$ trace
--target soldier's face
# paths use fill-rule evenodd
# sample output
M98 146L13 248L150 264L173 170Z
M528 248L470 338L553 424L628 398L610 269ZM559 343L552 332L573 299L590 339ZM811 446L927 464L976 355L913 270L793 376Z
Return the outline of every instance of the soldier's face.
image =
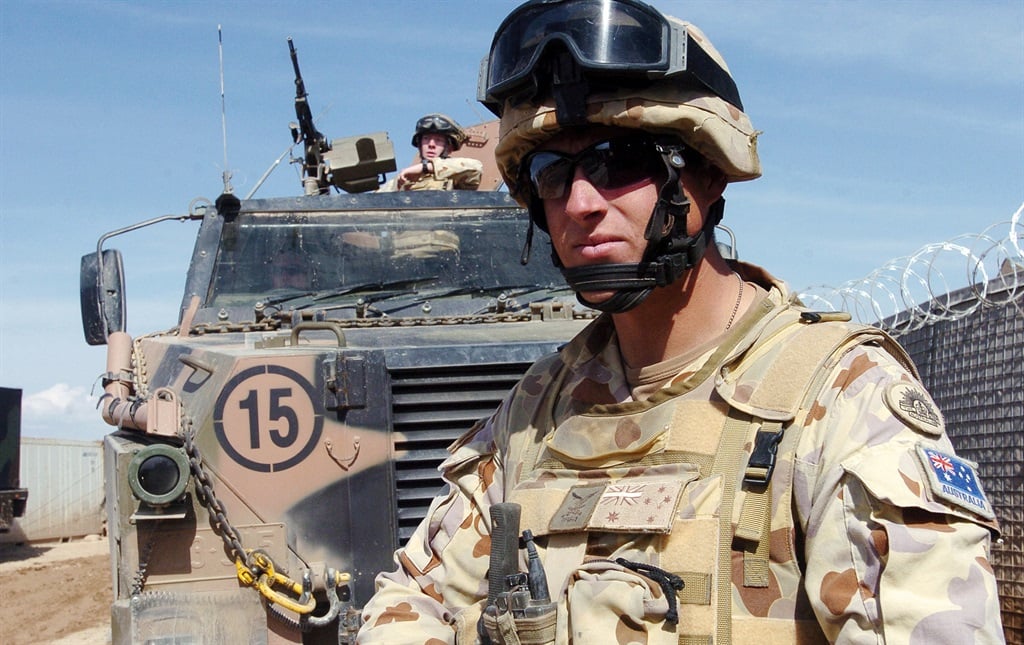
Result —
M644 233L657 200L662 177L645 177L636 182L613 188L597 188L578 165L568 186L561 197L543 200L546 219L553 247L564 266L570 268L591 264L636 263L642 261L647 245ZM688 235L694 235L700 230L708 207L721 196L726 183L710 175L696 174L684 168L680 174L684 192L692 203L687 223ZM538 149L573 155L599 142L629 134L628 130L602 127L578 131L566 131L542 145ZM598 303L612 296L612 292L587 292L587 299Z
M560 198L544 200L545 215L553 246L563 265L569 268L590 264L639 262L646 247L644 231L657 198L658 189L652 177L627 186L612 189L595 187L578 166L568 187ZM574 155L593 144L616 135L616 130L602 128L579 132L566 132L547 142L538 149Z
M443 135L431 133L424 133L420 139L420 156L424 159L433 159L441 156L443 153L447 144L447 138Z

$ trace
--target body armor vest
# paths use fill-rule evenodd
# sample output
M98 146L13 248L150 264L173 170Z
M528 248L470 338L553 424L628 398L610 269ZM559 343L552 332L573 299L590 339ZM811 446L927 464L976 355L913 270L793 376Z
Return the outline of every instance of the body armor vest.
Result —
M510 428L531 428L508 437L505 499L522 505L522 527L537 535L552 598L558 602L556 625L535 640L511 638L505 642L610 642L610 630L627 630L626 641L691 644L740 642L787 643L826 642L802 590L799 536L791 505L793 455L806 414L829 373L847 351L865 342L880 345L915 374L913 364L896 342L877 329L835 320L816 325L828 316L786 307L780 309L764 301L759 315L748 316L697 373L656 393L647 401L600 407L569 417L552 430L555 407L567 370L548 382L539 406L518 408L531 419L513 419ZM677 593L653 577L628 570L636 561L680 578L684 585ZM537 373L551 373L565 357L554 356L536 366ZM563 437L593 437L593 443L585 449Z

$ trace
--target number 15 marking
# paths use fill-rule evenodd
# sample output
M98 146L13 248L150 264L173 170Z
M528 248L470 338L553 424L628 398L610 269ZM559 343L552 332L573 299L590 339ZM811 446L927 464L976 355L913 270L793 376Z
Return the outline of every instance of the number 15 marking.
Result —
M296 412L291 406L281 404L281 400L292 396L292 388L272 388L269 392L269 406L270 420L275 421L284 419L287 429L283 432L277 428L268 428L270 438L277 447L286 448L292 445L298 437L299 431L299 422ZM258 399L258 390L249 390L248 396L238 403L240 408L248 411L250 442L250 448L257 451L260 447L260 418Z
M307 379L297 371L277 365L258 365L241 370L226 383L217 400L214 411L214 432L224 453L237 463L248 469L260 472L276 472L290 468L300 463L312 452L320 438L324 422L322 402Z

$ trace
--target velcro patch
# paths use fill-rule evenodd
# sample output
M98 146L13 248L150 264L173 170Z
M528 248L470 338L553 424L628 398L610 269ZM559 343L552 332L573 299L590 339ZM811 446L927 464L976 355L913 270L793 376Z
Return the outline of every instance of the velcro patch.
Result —
M990 520L996 518L991 505L984 493L973 462L942 452L933 447L918 443L917 452L928 478L931 491L935 496Z
M905 381L898 381L891 384L886 390L885 399L887 405L895 416L899 418L908 426L928 435L935 436L941 436L943 432L944 422L940 411L928 393L918 384Z
M695 474L690 478L656 479L635 479L629 478L601 485L588 484L572 488L552 519L549 528L550 532L591 531L645 533L670 533L672 526L674 513L685 485L694 478Z

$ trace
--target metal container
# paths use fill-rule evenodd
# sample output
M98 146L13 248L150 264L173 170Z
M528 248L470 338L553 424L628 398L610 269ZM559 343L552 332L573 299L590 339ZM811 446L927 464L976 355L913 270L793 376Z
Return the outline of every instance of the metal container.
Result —
M102 442L32 438L23 438L21 440L21 459L20 478L22 486L31 491L24 515L16 519L10 533L0 534L1 542L30 542L62 539L104 532L104 504Z

